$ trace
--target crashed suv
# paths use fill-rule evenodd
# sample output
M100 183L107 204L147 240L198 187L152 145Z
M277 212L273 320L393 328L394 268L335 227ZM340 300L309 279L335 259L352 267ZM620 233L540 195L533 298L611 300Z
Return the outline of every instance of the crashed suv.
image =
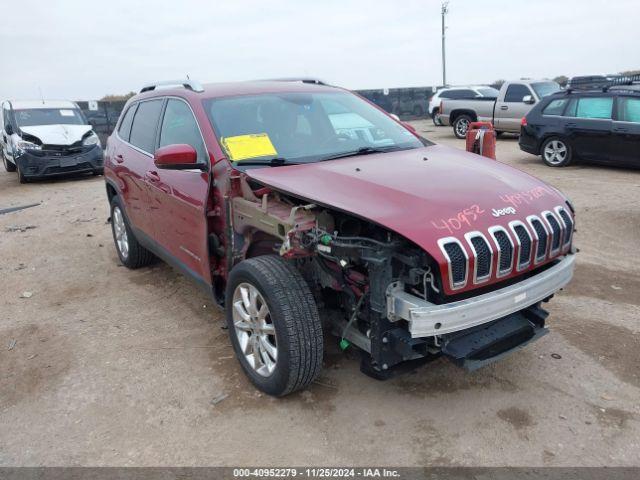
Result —
M574 210L566 197L542 181L501 163L427 141L414 130L352 92L313 81L269 81L201 86L191 81L149 85L129 101L106 147L105 174L114 240L120 261L129 268L140 268L158 256L193 279L225 309L231 341L244 372L259 389L277 397L308 386L321 371L324 334L337 335L341 347L360 350L362 371L378 378L385 378L402 368L444 355L467 369L476 369L544 335L547 312L540 306L570 281L574 268Z

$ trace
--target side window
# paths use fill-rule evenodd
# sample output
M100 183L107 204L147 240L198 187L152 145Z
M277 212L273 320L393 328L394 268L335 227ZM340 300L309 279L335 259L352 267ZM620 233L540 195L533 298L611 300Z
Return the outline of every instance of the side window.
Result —
M543 111L543 115L552 116L561 116L567 103L568 103L568 99L564 98L562 99L557 99L553 100L545 107Z
M129 141L130 133L134 115L137 107L137 103L131 106L130 106L125 114L121 123L118 129L118 135L126 141Z
M160 134L160 147L175 144L187 144L193 146L198 155L198 163L207 163L207 158L206 149L203 142L199 128L190 108L184 101L173 99L169 99L167 104L162 123Z
M573 98L567 110L566 116L589 119L611 119L612 117L613 97L587 97L583 98Z
M156 128L161 111L163 101L160 99L140 102L136 111L131 129L130 139L130 143L148 153L153 154L155 145Z
M505 96L504 102L522 103L524 97L528 95L532 95L530 90L526 85L518 84L511 84L507 89Z
M468 99L474 98L478 96L478 94L472 90L468 89L464 89L466 90L460 90L458 94L459 94L459 98Z
M619 97L619 120L629 122L640 123L640 98Z
M438 96L441 98L445 98L450 99L455 98L452 96L454 93L454 91L447 91L442 93Z

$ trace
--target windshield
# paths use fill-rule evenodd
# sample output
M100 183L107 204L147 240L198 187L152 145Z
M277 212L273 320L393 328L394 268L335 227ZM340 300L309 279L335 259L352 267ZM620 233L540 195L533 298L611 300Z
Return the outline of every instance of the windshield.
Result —
M551 94L555 93L561 89L558 83L554 82L543 82L539 83L532 83L531 85L537 95L540 99Z
M221 144L232 161L268 162L277 157L281 163L308 163L361 152L370 153L419 148L429 142L419 140L407 129L367 102L353 94L345 92L325 92L321 93L277 93L204 100L205 108Z
M36 126L62 124L75 125L84 125L87 123L84 119L80 110L75 108L70 109L37 108L39 109L21 109L15 110L15 119L18 127Z
M499 93L497 89L489 87L485 87L487 88L478 88L477 91L484 97L493 98L497 98Z

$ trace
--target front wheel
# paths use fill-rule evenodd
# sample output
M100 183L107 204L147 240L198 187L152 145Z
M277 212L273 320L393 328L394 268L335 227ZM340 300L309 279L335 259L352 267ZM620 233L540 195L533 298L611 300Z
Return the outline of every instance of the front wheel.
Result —
M572 150L570 145L565 141L557 137L553 137L546 140L543 144L541 150L541 156L545 164L551 167L563 167L569 165L572 159Z
M439 113L439 109L434 109L433 113L432 114L432 119L435 126L441 126L443 125L442 120Z
M281 257L270 255L257 257L243 261L234 267L229 276L226 293L226 315L229 332L234 350L245 373L256 387L269 395L282 396L307 387L318 375L321 369L323 353L323 337L320 319L313 295L299 271Z
M16 165L10 162L6 156L3 150L0 150L0 154L2 157L5 169L8 172L15 172L16 170Z
M471 117L467 115L459 115L453 123L453 128L455 136L460 139L464 139L472 121Z

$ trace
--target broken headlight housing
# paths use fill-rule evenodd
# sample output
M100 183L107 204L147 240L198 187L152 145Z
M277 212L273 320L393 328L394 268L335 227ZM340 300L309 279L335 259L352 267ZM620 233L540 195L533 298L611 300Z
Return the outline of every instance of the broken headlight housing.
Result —
M38 145L32 142L27 141L23 140L20 140L15 143L15 147L16 151L20 154L23 153L28 150L41 150L41 145Z
M86 146L92 146L96 145L101 146L100 140L96 133L92 131L91 132L83 141L83 145Z

